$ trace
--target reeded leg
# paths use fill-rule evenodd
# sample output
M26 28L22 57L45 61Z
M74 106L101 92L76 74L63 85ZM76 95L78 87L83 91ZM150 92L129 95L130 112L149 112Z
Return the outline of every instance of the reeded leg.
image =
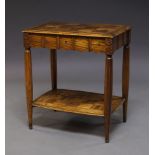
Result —
M30 49L25 49L25 73L26 89L26 96L27 104L28 116L29 128L32 129L32 118L33 108L32 110L33 106L32 108L33 95L33 91L32 76L32 66L31 57L31 53Z
M113 76L112 78L113 71L112 56L110 55L106 55L105 71L105 75L104 88L104 104L105 102L104 108L105 106L104 110L104 114L105 120L104 120L105 136L105 142L108 143L109 141L109 136L110 124L111 114L111 110L112 94L112 82Z
M57 89L57 54L55 49L51 49L50 52L51 66L51 75L52 87L53 91L55 89Z
M123 51L123 64L122 69L123 67L122 72L122 97L126 98L125 99L125 102L123 104L123 122L126 122L127 118L127 112L128 98L129 82L129 56L130 50L129 45L125 45Z

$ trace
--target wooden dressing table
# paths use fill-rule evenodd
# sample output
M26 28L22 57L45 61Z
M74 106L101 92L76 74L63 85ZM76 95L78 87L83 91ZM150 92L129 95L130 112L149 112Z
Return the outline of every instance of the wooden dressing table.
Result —
M80 114L100 116L104 117L105 138L105 142L109 142L110 117L112 112L114 112L121 104L123 107L123 122L126 122L127 116L128 89L129 85L129 47L131 30L130 26L121 25L99 24L80 24L60 23L51 22L44 24L23 30L24 37L25 57L25 70L26 90L27 104L28 114L29 128L32 129L32 113L33 107L37 107L50 109L58 111L69 112ZM102 94L81 91L71 90L57 89L57 56L56 49L71 50L76 50L82 52L89 52L102 53L106 54L105 63L104 93ZM31 47L36 48L50 48L51 67L51 71L52 89L39 97L33 100L33 89L32 74L31 51L30 52ZM123 55L122 78L122 96L112 96L113 76L113 55L115 51L123 46Z

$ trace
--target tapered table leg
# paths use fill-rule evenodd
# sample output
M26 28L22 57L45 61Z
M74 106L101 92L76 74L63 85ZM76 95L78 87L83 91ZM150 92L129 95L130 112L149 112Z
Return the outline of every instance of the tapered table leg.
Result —
M104 104L105 102L104 109L104 114L105 118L104 122L105 134L105 142L108 143L109 141L109 133L110 127L111 111L112 95L112 82L113 76L112 78L113 74L113 67L112 56L110 55L106 55L105 71L105 75L104 90Z
M129 83L129 58L130 50L129 45L125 45L123 51L123 59L122 74L122 97L126 98L125 99L125 102L123 104L123 122L126 122L127 118L127 111L128 99Z
M51 75L52 87L53 91L55 89L57 89L57 54L55 49L51 49L50 52L51 66Z
M25 49L25 73L26 89L26 98L27 102L28 118L29 128L32 129L32 118L33 108L32 110L33 106L32 108L33 95L33 91L32 76L32 66L31 57L31 53L30 49Z

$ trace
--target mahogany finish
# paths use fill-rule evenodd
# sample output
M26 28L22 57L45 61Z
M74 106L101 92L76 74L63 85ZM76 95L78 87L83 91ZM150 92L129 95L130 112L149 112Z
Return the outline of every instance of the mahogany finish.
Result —
M26 90L27 104L28 114L29 128L32 128L32 113L33 107L37 107L50 109L58 111L68 112L80 114L100 116L104 116L105 138L105 142L108 143L109 139L111 113L115 111L121 104L123 107L123 122L126 122L127 116L128 91L129 85L129 46L131 35L131 30L130 26L121 25L99 24L88 24L66 23L50 22L45 24L44 24L23 30L24 36L25 58L25 70ZM57 86L57 49L68 50L75 50L83 52L98 52L106 54L105 67L104 94L72 90L58 89ZM51 78L52 85L52 89L46 93L37 98L33 100L33 94L32 71L31 52L30 50L32 47L37 48L46 48L50 49ZM115 51L122 47L123 47L122 84L122 97L112 95L113 85L113 55Z

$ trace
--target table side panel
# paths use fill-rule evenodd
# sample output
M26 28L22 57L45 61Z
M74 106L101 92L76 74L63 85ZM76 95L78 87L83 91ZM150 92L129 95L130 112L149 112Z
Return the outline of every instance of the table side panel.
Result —
M131 40L131 30L129 30L127 31L122 33L113 38L113 51L114 51L124 46L125 45L129 44Z

